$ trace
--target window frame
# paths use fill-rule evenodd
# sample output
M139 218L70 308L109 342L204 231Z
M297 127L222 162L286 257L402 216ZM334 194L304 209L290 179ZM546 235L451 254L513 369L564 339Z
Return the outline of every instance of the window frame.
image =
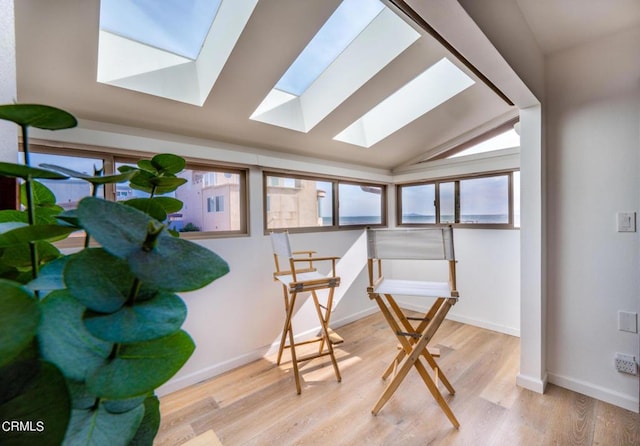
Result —
M225 163L180 155L186 160L186 169L236 174L240 174L239 189L240 223L240 230L186 232L180 232L180 238L193 240L249 236L249 209L248 205L249 199L249 167L239 164ZM141 159L149 159L154 156L156 152L150 152L112 148L108 147L61 143L50 141L34 140L29 145L31 153L102 159L106 176L115 172L116 163L125 163L134 164ZM104 199L111 201L117 201L115 184L105 184L104 189ZM76 240L76 238L68 238L56 243L62 248L81 246L83 240ZM21 142L18 151L23 152L23 147Z
M442 177L432 179L423 181L396 184L396 219L398 227L452 226L458 228L493 229L512 229L519 230L520 226L515 226L514 191L513 176L514 172L519 172L521 169L510 169L497 171ZM496 177L502 176L507 176L508 200L508 223L460 223L460 182L465 180ZM435 209L435 223L404 223L402 217L402 191L403 187L407 187L425 185L433 184L435 187L435 197L434 201ZM454 208L455 214L453 223L440 222L440 184L454 182Z
M381 183L362 181L350 178L330 176L322 176L298 172L271 169L262 171L262 178L263 210L262 208L264 234L267 235L274 231L287 231L291 233L325 232L345 230L352 230L361 229L369 227L388 227L387 184ZM289 178L297 180L302 180L319 181L331 183L332 195L332 224L325 226L281 227L275 228L268 228L267 220L268 200L268 187L274 187L268 185L267 178L274 177ZM367 186L381 188L381 223L375 224L359 224L351 225L339 224L339 184Z

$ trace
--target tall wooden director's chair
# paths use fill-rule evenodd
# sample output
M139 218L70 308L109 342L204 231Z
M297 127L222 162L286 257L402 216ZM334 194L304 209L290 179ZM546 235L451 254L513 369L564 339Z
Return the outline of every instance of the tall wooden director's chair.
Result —
M314 257L315 251L292 251L287 232L272 232L270 236L274 254L275 265L274 280L281 282L283 291L286 316L277 358L277 365L281 362L283 351L286 347L290 349L297 394L301 393L300 375L298 364L313 359L324 356L329 356L338 382L342 380L335 356L333 346L342 342L342 338L329 328L334 292L335 288L340 285L340 277L336 276L335 268L338 257ZM313 299L314 304L321 327L320 335L312 339L295 343L292 322L297 296L302 293L310 293ZM296 354L296 347L313 343L319 343L319 347L316 353L299 358ZM329 275L324 275L317 271L314 262L331 262L331 271ZM325 306L320 303L316 290L329 290Z
M419 229L367 229L369 285L367 289L370 299L375 300L393 332L397 337L401 347L396 356L383 375L383 380L395 373L371 412L376 415L396 391L412 367L416 369L429 390L454 427L459 428L459 423L438 388L439 380L452 396L456 392L438 366L427 346L440 326L451 307L456 303L459 296L456 286L456 263L454 254L453 233L451 226ZM383 260L438 260L448 262L448 282L386 279L382 274ZM428 311L421 318L407 317L393 296L409 296L413 299L418 298L430 298L434 301Z

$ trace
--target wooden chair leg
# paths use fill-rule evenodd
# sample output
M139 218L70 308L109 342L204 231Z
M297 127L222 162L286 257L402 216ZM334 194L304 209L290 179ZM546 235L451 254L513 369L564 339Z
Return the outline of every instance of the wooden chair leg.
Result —
M424 318L415 329L402 310L397 304L391 295L387 295L386 298L401 324L404 326L406 332L414 332L421 333L425 329L427 324L431 321L444 300L443 298L437 299L432 305L430 309L426 312ZM403 360L406 354L405 349L400 349L396 357L389 365L382 376L383 379L387 379L394 367L394 364ZM416 341L416 339L410 337L409 342L413 345Z
M283 286L283 293L284 301L285 315L286 315L281 337L277 359L277 364L280 365L283 352L286 345L286 341L287 333L290 327L291 323L291 319L289 309L289 301L288 292L286 286Z
M441 324L449 310L452 304L451 299L446 299L444 303L440 305L438 310L431 321L426 327L418 341L412 344L400 334L401 330L399 325L380 295L375 295L375 299L390 327L403 345L403 349L407 349L410 352L399 367L396 374L390 381L372 411L375 416L378 413L395 392L412 367L416 367L427 387L439 405L454 427L459 428L459 423L435 384L419 359L423 355L427 345Z
M321 308L315 291L312 291L312 295L323 333L323 338L320 343L326 344L337 381L341 383L341 377L336 358L335 358L333 346L329 338L328 320L330 316L330 305L327 309L327 317L323 316ZM330 287L328 302L331 302L334 289ZM321 349L318 354L322 353Z

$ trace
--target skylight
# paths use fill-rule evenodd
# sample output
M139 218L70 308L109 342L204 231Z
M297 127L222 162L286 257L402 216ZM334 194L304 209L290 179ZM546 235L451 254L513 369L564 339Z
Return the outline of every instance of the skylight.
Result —
M520 146L520 137L514 129L511 129L465 149L446 158L453 158L475 154L484 153L497 150L518 147Z
M460 93L475 83L472 79L446 58L442 59L385 99L340 133L333 139L368 148L372 146L426 113Z
M111 0L102 0L100 12L100 28L111 33L161 49L190 59L195 60L199 53L220 5L220 0L165 0L161 2L154 0L139 0L133 1Z
M97 78L98 82L200 106L203 105L255 7L258 0L163 0L101 0Z
M379 0L345 0L338 7L292 64L275 86L276 89L298 96L302 94L373 20L385 7Z
M419 33L378 0L344 0L253 113L251 119L301 132L308 132L350 96L405 50L420 37Z

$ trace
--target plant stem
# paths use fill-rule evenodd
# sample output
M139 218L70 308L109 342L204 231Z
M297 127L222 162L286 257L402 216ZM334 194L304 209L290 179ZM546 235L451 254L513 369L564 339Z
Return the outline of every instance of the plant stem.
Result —
M138 278L135 278L131 287L126 305L133 306L141 288L142 283L141 282Z
M27 202L28 220L29 225L31 226L35 225L35 201L33 195L32 182L33 180L29 174L25 180L25 186ZM37 248L35 242L29 242L30 253L32 268L32 276L34 279L38 277L39 262ZM23 143L25 162L26 166L30 167L30 158L28 140L28 127L25 125L21 125Z
M91 197L95 198L97 195L97 189L98 189L95 184L91 183L90 182L91 193ZM86 230L85 231L84 249L85 248L89 248L90 242L90 236Z

